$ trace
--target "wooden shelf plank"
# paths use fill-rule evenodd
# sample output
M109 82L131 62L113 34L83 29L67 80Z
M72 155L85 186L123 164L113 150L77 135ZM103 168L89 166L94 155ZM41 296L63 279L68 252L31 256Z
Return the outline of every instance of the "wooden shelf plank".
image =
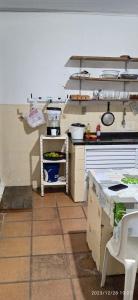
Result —
M77 103L81 102L86 103L91 103L106 102L116 102L114 101L119 102L124 102L133 101L133 99L99 99L95 100L97 99L82 100L75 100L72 99L67 102L69 103Z
M129 58L127 57L112 57L96 56L83 56L73 55L75 56L71 56L70 59L71 60L83 60L98 61L108 61L123 62L138 62L138 57Z
M123 82L129 82L138 83L138 79L132 80L134 79L128 79L116 78L118 79L114 78L104 78L94 77L90 77L74 76L70 76L70 79L73 80L82 80L95 81L99 81L104 82L102 81L106 82L104 81L109 82L118 82L116 83Z

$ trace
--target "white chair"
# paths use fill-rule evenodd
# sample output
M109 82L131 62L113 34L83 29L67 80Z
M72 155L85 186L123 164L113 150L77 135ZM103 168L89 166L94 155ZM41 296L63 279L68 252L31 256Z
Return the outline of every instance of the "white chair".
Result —
M124 296L123 300L131 300L133 299L133 295L135 283L136 274L138 266L138 211L137 211L124 215L120 223L120 230L118 239L114 238L114 236L107 242L105 250L103 265L102 273L101 286L102 288L104 286L106 278L108 260L109 254L123 264L124 264L125 270L125 275Z

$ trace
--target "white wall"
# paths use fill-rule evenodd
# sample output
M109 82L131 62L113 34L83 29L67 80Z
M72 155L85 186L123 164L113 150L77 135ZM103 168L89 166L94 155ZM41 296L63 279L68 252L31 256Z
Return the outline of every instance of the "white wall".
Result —
M70 74L74 72L74 69L65 67L70 56L75 55L94 55L117 56L123 54L127 54L131 56L138 56L138 20L136 17L104 16L88 14L40 13L0 13L0 176L6 185L27 185L33 183L34 187L40 184L39 138L40 134L46 132L46 125L32 130L28 127L25 122L21 122L17 113L17 109L24 113L28 112L27 98L32 91L34 96L43 96L64 97L65 92L63 87L66 83ZM62 133L66 131L71 123L76 121L91 124L91 130L95 131L96 124L100 122L100 118L102 114L106 109L106 103L92 103L87 107L87 111L85 115L81 115L81 106L77 105L73 105L65 108L61 120L61 125ZM125 129L121 126L123 105L120 103L110 105L115 115L115 121L113 125L109 127L102 126L103 131L126 131L130 130L138 131L138 115L134 116L127 108L126 125Z
M72 69L64 67L71 55L94 55L117 56L123 54L128 54L131 56L138 56L138 42L137 38L138 28L138 18L125 16L108 16L88 14L58 13L1 13L0 14L0 103L7 104L26 103L26 100L32 91L34 96L43 96L64 97L65 92L63 87L68 79L69 73L72 73Z

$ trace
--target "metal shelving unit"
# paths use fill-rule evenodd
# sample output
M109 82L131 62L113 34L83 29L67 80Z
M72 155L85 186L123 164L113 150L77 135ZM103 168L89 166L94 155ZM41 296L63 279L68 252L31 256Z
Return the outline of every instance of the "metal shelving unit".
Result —
M82 68L93 68L91 69L98 68L102 68L106 69L110 68L117 69L123 69L126 71L129 69L138 69L138 57L134 57L132 58L127 55L125 55L118 57L106 56L108 57L102 56L87 56L73 55L75 56L71 56L69 60L78 62L77 66L81 72ZM92 86L97 83L100 89L100 83L105 85L106 84L113 83L116 87L117 85L115 84L122 84L122 91L126 91L126 85L130 83L134 83L134 84L138 83L138 79L116 78L109 78L89 76L82 76L84 75L79 76L71 75L69 79L75 81L75 80L80 82L79 87L79 93L81 96L82 86L83 82L91 82ZM115 101L126 102L126 99L115 99L111 101ZM87 104L90 100L92 104L93 99L92 101L91 99L86 102ZM103 100L98 98L97 103L100 99L101 102ZM79 102L84 101L80 99ZM127 101L130 100L134 100L132 99L128 99ZM70 66L73 67L73 65ZM110 101L110 99L107 100Z
M68 193L68 138L66 135L62 136L52 137L41 135L40 138L40 155L41 173L41 196L44 196L44 187L53 186L65 186L66 188L66 193ZM65 172L64 177L65 175L65 181L61 181L59 180L55 182L51 182L45 181L44 174L44 163L48 163L46 164L52 163L56 163L65 164ZM43 159L44 148L44 144L48 145L49 141L52 141L53 144L57 142L59 142L61 143L61 147L65 149L66 157L66 159L60 160L49 160Z

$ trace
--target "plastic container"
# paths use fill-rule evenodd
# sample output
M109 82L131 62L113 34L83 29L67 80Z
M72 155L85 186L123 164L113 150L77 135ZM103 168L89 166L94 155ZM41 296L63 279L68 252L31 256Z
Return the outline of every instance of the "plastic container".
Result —
M78 139L76 140L80 139L79 140L83 139L85 130L85 125L80 123L73 123L75 124L71 124L70 129L72 139Z
M60 164L58 163L52 163L48 164L44 164L44 180L47 182L54 182L58 181L59 175L59 170Z

